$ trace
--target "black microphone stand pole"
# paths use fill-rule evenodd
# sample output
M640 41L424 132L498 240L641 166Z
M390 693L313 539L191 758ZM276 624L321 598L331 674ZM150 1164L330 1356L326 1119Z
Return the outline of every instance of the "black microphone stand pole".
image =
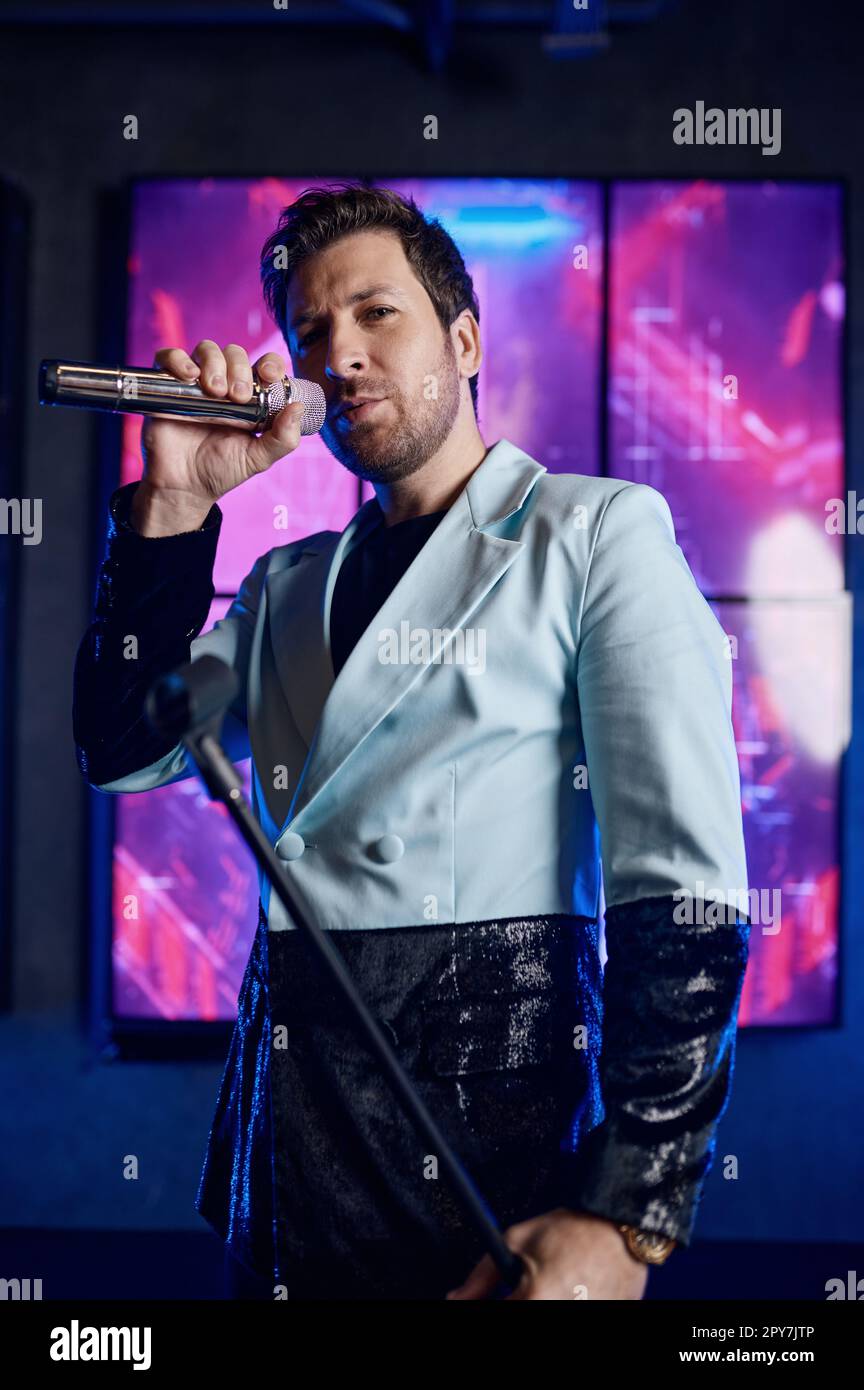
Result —
M284 868L244 796L242 781L218 739L225 710L236 693L238 682L235 670L209 654L180 667L155 683L147 697L147 712L151 723L160 731L183 741L211 798L225 805L240 833L292 919L304 933L341 992L357 1025L379 1060L385 1076L407 1114L436 1157L472 1225L480 1233L504 1283L496 1289L495 1298L504 1298L515 1289L526 1269L521 1257L507 1246L492 1213L423 1102L375 1018L367 1007L328 932L306 920L291 897Z

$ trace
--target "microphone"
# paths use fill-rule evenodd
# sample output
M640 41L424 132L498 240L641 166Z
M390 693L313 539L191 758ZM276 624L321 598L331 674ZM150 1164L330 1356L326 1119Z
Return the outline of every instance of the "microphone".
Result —
M301 436L313 434L321 430L326 414L326 401L321 387L313 382L286 376L280 381L270 384L261 383L253 373L253 395L246 403L207 396L197 382L182 381L160 369L96 364L45 359L41 361L39 369L39 403L45 405L74 406L87 409L147 415L159 418L184 418L201 422L234 426L256 432L266 429L275 414L289 404L302 400Z
M222 660L211 655L204 655L160 677L149 689L145 704L146 713L152 726L163 734L177 739L223 714L237 693L239 681L236 671Z

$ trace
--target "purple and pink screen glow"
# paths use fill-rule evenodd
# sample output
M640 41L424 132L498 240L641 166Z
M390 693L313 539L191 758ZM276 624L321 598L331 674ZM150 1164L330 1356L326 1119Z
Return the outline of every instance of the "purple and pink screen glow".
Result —
M788 598L843 590L843 537L825 534L825 500L843 495L842 369L843 288L840 190L832 185L666 183L613 184L611 196L609 335L609 475L649 484L663 493L671 508L678 540L705 595Z
M839 758L848 739L849 625L839 541L824 531L825 500L843 494L841 359L843 292L840 194L834 185L631 183L611 185L608 308L608 465L600 458L600 402L604 304L603 187L565 180L419 179L387 182L441 220L460 246L480 301L484 359L479 378L480 427L488 444L506 436L554 471L611 475L651 483L667 497L687 560L729 637L750 882L768 915L779 899L781 926L755 924L739 1019L742 1024L828 1023L834 1016L837 986ZM255 866L222 809L211 803L196 776L153 793L118 797L113 873L114 1013L117 1018L231 1019L258 916ZM252 358L286 346L264 309L258 277L258 255L283 206L319 180L224 180L142 181L134 194L126 363L148 366L160 345L193 346L202 337L245 344ZM263 551L319 530L341 531L371 489L344 470L314 435L293 455L225 498L210 625L224 614L243 577ZM124 419L122 481L140 477L140 416Z

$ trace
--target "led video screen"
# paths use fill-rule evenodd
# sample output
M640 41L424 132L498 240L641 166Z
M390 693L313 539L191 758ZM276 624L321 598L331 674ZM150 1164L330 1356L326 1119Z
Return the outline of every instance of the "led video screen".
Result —
M749 597L809 596L843 589L842 537L825 532L825 499L843 495L842 383L843 288L841 191L833 185L757 183L638 183L614 184L611 193L609 336L609 474L657 487L669 502L679 542L703 594Z
M652 484L669 500L680 545L730 638L750 889L782 892L782 925L755 924L740 1016L741 1024L829 1023L836 1004L839 760L845 743L849 637L840 545L824 526L824 498L843 493L841 370L843 293L841 197L833 185L575 182L566 180L416 179L385 181L442 221L461 247L480 301L484 357L479 379L480 428L488 444L508 437L554 472L603 473ZM192 777L152 793L119 796L112 858L114 1018L231 1020L257 917L255 865L224 813ZM252 358L285 345L262 305L257 269L260 250L285 204L322 179L141 181L134 190L126 362L149 366L159 345L193 346L201 337L245 343ZM293 455L225 498L211 623L221 615L258 554L316 530L341 531L368 494L313 436ZM124 419L122 480L140 477L140 416ZM789 657L810 643L833 661L830 680L816 660L798 669ZM604 282L604 240L609 226L608 285Z
M851 734L851 604L847 594L812 599L721 602L712 605L724 631L733 677L733 721L740 772L749 882L750 954L739 1011L740 1024L828 1024L834 1021L838 980L838 944L840 796L839 761Z

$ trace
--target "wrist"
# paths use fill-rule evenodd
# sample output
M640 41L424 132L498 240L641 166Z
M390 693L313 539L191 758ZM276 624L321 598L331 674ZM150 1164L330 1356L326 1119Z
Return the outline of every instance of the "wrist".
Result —
M135 489L129 510L129 523L136 532L148 538L167 536L197 531L202 528L212 509L212 503L176 489L155 487L142 478Z
M678 1241L661 1233L649 1230L630 1224L621 1223L618 1219L575 1207L563 1207L557 1209L576 1219L593 1221L613 1231L633 1260L646 1265L658 1265L664 1263L677 1245Z

